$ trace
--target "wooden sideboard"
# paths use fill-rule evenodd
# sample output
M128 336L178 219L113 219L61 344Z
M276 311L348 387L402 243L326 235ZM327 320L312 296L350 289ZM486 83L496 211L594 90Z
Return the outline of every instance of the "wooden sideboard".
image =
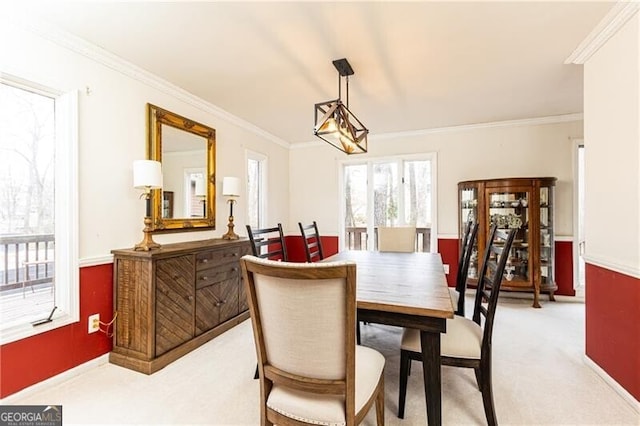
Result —
M114 328L113 349L109 358L111 363L145 373L151 374L248 318L249 314L238 260L245 254L250 254L250 244L247 239L233 240L212 239L208 240L163 245L160 249L146 252L131 249L113 250L114 258L114 301L117 317Z

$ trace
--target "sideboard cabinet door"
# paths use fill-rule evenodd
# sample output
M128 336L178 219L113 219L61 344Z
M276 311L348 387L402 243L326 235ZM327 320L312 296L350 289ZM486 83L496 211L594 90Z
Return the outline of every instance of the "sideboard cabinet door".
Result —
M159 260L156 265L156 356L159 356L194 337L194 324L193 319L195 303L193 283L194 267L194 258L191 254L172 258Z

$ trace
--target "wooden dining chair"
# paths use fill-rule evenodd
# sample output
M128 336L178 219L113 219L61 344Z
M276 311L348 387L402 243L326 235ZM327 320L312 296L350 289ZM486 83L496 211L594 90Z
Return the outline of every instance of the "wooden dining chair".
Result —
M461 252L459 258L455 287L451 287L449 288L454 305L456 308L455 313L456 315L465 316L465 295L467 287L469 265L474 245L477 239L477 235L479 224L474 222L468 221L465 227L465 231L461 240Z
M262 258L266 258L274 260L288 261L287 249L281 224L279 222L276 227L257 229L252 229L250 225L246 225L247 232L251 243L252 251L253 255Z
M482 395L485 414L489 426L497 425L497 421L493 399L491 366L492 350L491 340L499 292L504 270L517 229L503 230L492 225L478 280L474 305L473 319L457 316L452 319L447 319L446 332L441 335L441 365L470 368L474 369L477 382ZM421 344L419 331L414 329L405 329L402 335L400 369L400 381L398 417L404 418L407 382L411 360L422 360Z
M377 426L384 425L384 356L375 350L355 344L356 300L356 264L352 262L336 262L302 263L278 262L246 255L240 260L249 306L260 375L260 412L262 425L304 425L308 424L355 425L362 421L374 403L376 407Z
M378 251L397 252L412 252L416 251L416 227L403 226L403 227L377 227L378 241Z
M303 225L300 221L298 224L303 240L307 262L315 262L324 259L324 254L320 236L316 221L313 221L313 223L308 225Z

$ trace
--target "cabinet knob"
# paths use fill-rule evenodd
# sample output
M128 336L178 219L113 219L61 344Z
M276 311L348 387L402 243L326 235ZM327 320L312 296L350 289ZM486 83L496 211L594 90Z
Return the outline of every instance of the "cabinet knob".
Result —
M205 258L201 260L201 263L208 263L209 259Z
M207 276L203 276L199 279L204 281L209 279L208 278Z
M189 301L193 301L194 299L195 298L191 295L190 295L185 298Z
M237 269L239 268L236 267L232 268L233 273L234 272L237 272L239 270Z

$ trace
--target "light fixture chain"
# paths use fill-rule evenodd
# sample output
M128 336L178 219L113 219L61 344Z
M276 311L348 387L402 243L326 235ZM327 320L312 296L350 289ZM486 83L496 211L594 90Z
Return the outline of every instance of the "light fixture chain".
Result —
M346 78L346 102L347 110L349 107L349 75L347 75Z

